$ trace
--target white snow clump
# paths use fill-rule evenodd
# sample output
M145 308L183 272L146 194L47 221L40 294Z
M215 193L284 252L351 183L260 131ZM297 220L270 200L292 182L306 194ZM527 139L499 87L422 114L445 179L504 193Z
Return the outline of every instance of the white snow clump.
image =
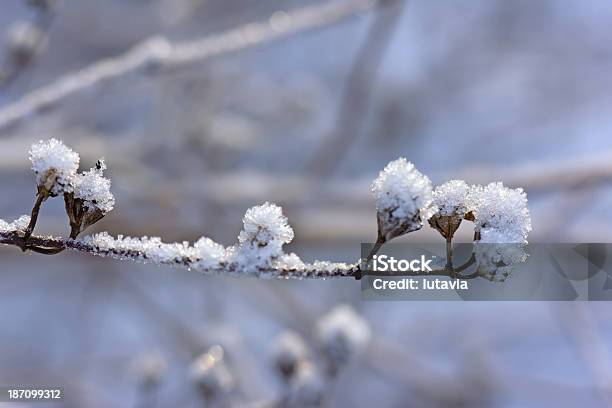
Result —
M23 231L26 229L30 222L31 218L27 215L22 215L17 219L10 223L0 219L0 232L4 232Z
M105 215L113 209L115 202L114 196L110 191L111 181L103 176L103 172L107 168L103 158L97 162L95 167L80 174L74 175L73 183L74 197L83 201L84 206L91 211L99 210Z
M423 220L429 218L431 210L432 198L432 186L430 180L416 169L413 164L409 162L403 157L389 163L374 181L372 185L372 191L376 201L377 214L379 230L379 236L387 240L422 228Z
M44 193L53 196L63 193L65 191L71 191L72 187L71 183L78 169L80 159L78 154L66 146L62 142L53 138L46 141L40 141L32 145L29 154L32 167L37 176L37 185Z

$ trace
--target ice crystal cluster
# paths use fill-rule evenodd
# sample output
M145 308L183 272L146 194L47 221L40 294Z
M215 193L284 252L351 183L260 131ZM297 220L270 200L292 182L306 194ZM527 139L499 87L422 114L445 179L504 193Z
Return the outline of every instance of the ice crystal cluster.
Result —
M493 240L493 244L481 241L476 243L475 248L475 254L479 271L481 276L492 281L505 281L511 274L517 266L527 260L527 255L524 244L511 241L509 242L504 242L509 236L494 230L486 232L495 236L486 238Z
M35 173L38 187L48 194L54 196L61 194L65 191L68 192L72 191L72 182L78 169L80 159L78 154L56 139L50 139L47 141L40 141L32 146L30 152L30 160L32 164L32 169Z
M529 211L527 207L527 197L522 189L509 189L499 182L490 184L484 187L477 185L468 186L464 181L454 180L435 188L433 195L433 204L437 211L434 217L456 217L460 220L465 217L471 217L475 223L475 229L480 235L480 242L487 243L526 243L528 235L531 230L531 220Z
M99 210L105 214L109 212L113 209L115 202L114 197L110 190L111 183L109 179L105 178L103 174L107 167L103 159L98 161L95 167L80 174L75 175L73 182L74 197L83 201L84 206L92 211Z
M287 243L291 242L294 236L294 232L279 206L267 202L262 205L256 206L248 209L243 219L243 229L238 236L239 246L233 249L234 259L241 264L264 267L269 265L272 260L276 259L283 254L282 246Z
M432 200L432 186L430 180L416 169L412 163L403 157L389 163L374 181L372 185L372 191L375 197L379 232L379 238L386 240L420 229L423 224L423 220L428 218Z
M461 180L453 180L436 187L433 193L433 206L437 209L439 214L443 216L458 216L462 217L472 209L470 203L471 194L470 193L471 189L469 185Z
M48 198L63 194L67 213L71 228L70 238L75 238L84 230L97 222L113 209L115 201L114 197L110 190L111 182L102 175L106 167L103 159L99 160L94 168L82 173L77 173L80 159L78 154L56 139L50 139L46 141L40 141L32 146L29 152L38 187L38 197L41 202Z
M474 216L477 231L480 231L481 242L488 243L526 243L529 232L532 231L530 213L527 206L527 197L522 188L510 189L499 182L490 184L485 187L475 187L471 195L474 202Z
M140 261L146 261L158 264L171 264L186 260L197 259L198 255L194 247L189 246L188 242L176 243L165 243L158 237L125 237L120 235L115 238L110 235L106 232L102 232L91 236L87 236L79 241L85 245L91 246L100 255L113 255L118 258L133 258L140 257Z
M294 239L294 232L281 208L268 202L249 208L243 218L243 227L237 243L227 248L204 236L191 245L187 242L165 243L158 237L131 238L120 235L115 238L105 232L79 239L77 235L112 211L115 203L110 180L103 175L107 165L101 160L90 170L78 173L80 156L55 138L35 143L29 153L38 188L38 198L32 212L32 217L22 217L11 223L0 220L0 233L18 232L22 241L13 243L24 248L50 254L69 248L104 256L185 267L206 273L222 272L235 275L293 278L339 276L360 277L358 263L351 265L321 261L306 264L295 253L285 253L283 247ZM475 254L486 273L524 259L512 244L524 245L531 230L531 223L526 194L522 189L511 189L498 182L483 186L471 186L460 180L452 180L433 189L430 180L403 157L387 164L371 185L376 204L378 227L377 249L388 240L421 229L426 220L446 238L448 252L453 235L463 220L475 222L475 239L480 245ZM357 351L369 338L369 329L350 308L340 307L320 321L317 332L326 353L339 365ZM70 237L66 240L47 239L41 247L32 246L31 237L41 205L47 198L63 195L71 229ZM485 246L492 243L500 244L494 247ZM3 243L12 238L4 236Z
M361 317L348 305L339 305L318 321L316 329L316 335L323 351L330 361L333 366L340 366L345 364L362 351L369 341L371 336L370 328L367 322Z
M6 232L21 231L25 230L30 222L30 216L22 215L17 219L10 223L0 219L0 232Z
M115 238L105 232L84 237L76 242L80 245L89 249L93 254L121 259L131 259L148 263L182 266L205 273L232 271L236 274L266 277L268 272L275 270L291 271L295 277L307 276L308 271L317 271L322 274L343 271L348 274L351 267L346 264L321 261L306 264L294 253L284 253L282 245L291 241L293 231L279 207L273 204L266 203L247 210L244 220L244 228L239 235L237 244L226 248L207 237L202 237L191 246L188 242L174 243L165 243L158 237L144 237L136 238L119 235Z
M196 269L202 270L217 269L221 264L221 263L226 261L226 249L220 244L207 237L201 237L194 245L194 254L196 261L193 265ZM188 250L186 256L190 256L189 252Z
M429 220L429 224L439 232L446 239L450 241L461 224L465 216L472 208L470 197L471 189L464 181L458 180L453 180L435 188L433 192L432 216Z

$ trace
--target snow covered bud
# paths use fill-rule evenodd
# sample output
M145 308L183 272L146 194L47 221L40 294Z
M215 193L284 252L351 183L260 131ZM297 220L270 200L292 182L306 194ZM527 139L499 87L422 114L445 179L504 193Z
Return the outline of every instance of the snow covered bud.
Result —
M413 164L409 162L403 157L389 163L374 181L372 185L372 191L376 201L379 241L384 242L396 237L421 229L423 225L423 220L428 218L432 201L432 188L430 180L416 169Z
M470 188L463 180L452 180L435 188L433 192L433 207L438 210L429 220L430 226L438 231L446 240L451 240L461 223L467 213L472 210L469 200L470 194Z
M502 281L508 278L515 265L524 262L527 258L525 247L529 233L532 229L530 214L527 204L527 197L522 189L509 189L501 183L491 183L485 187L474 188L472 193L474 202L474 219L478 241L476 245L476 257L480 274L489 280Z
M370 340L371 334L369 324L348 305L339 305L317 322L316 331L316 335L321 348L327 359L329 371L333 374L342 366L346 364L356 355L362 351Z
M497 229L491 228L485 228L480 231L480 240L475 243L475 253L479 274L488 280L502 282L507 279L518 264L524 263L527 259L527 254L525 250L525 242L521 236L505 233Z
M90 170L74 176L72 183L73 187L72 191L64 193L64 200L71 227L70 238L76 238L78 234L97 222L113 209L115 201L114 197L110 190L111 181L103 176L103 173L106 168L103 158L96 163L95 167Z
M198 241L194 243L194 250L198 260L192 264L196 270L205 271L219 268L222 262L226 261L226 249L220 244L207 237L201 237Z
M224 361L224 349L220 346L216 345L211 347L208 351L197 358L192 364L190 368L191 378L202 394L204 398L208 401L221 398L230 392L234 387L235 382L233 377Z
M65 146L62 142L52 138L47 141L40 141L32 146L29 152L30 160L32 164L32 169L35 172L39 195L45 198L52 196L56 196L66 191L71 191L72 187L71 183L78 169L80 159L78 154L69 148Z
M272 359L275 366L281 375L285 380L289 380L295 375L299 365L303 362L308 359L309 355L308 347L302 337L298 334L292 331L287 331L280 336L274 342Z
M496 230L496 237L502 239L502 242L509 242L526 243L529 232L532 230L530 213L527 204L527 197L522 188L513 189L507 188L500 182L496 183L492 183L483 188L475 188L471 195L474 202L474 221L476 225L476 230L481 236L484 229L492 229Z
M272 261L283 254L282 246L287 243L291 242L294 236L294 231L288 224L288 220L282 213L282 208L274 204L267 202L262 205L253 207L248 210L243 219L244 228L240 233L238 237L240 245L239 255L244 263L260 266L268 265Z

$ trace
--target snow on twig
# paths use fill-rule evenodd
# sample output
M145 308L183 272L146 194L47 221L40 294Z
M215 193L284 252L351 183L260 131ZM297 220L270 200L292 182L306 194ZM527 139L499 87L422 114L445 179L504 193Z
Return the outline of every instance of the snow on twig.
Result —
M206 274L220 274L266 278L302 278L361 277L361 261L351 264L324 261L304 262L295 253L285 253L283 247L292 241L295 234L280 206L268 202L249 208L243 219L243 227L234 246L225 247L207 237L202 237L193 244L186 242L164 243L160 237L128 237L121 235L113 237L107 231L78 239L80 233L106 216L114 207L115 200L111 190L111 182L102 175L107 165L100 159L90 171L78 173L79 155L56 139L36 143L31 147L30 155L38 189L31 216L23 216L10 223L0 220L0 243L52 256L67 249L105 257L163 265L176 266ZM422 228L425 220L446 237L448 249L453 231L449 232L443 226L444 217L450 217L457 226L463 218L475 222L475 240L482 244L476 258L489 262L488 277L495 276L497 265L522 259L521 251L531 229L531 222L525 193L520 189L508 189L501 183L493 183L486 186L468 186L460 181L450 182L433 190L430 180L405 159L401 158L389 163L372 184L379 224L378 239L366 261L387 241ZM33 235L40 208L46 200L62 194L71 229L68 239ZM452 264L452 251L448 250L446 267L431 274L460 277L461 267L455 269ZM518 246L496 248L485 244L513 243ZM502 276L508 275L511 265L507 265Z

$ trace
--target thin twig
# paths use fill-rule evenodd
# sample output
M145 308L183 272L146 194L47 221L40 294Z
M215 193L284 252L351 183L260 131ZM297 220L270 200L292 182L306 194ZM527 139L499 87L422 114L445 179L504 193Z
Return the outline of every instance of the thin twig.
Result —
M80 240L59 238L55 237L31 236L26 241L22 232L14 231L0 232L0 244L10 245L28 249L45 254L54 254L67 249L75 251L88 253L92 255L145 263L157 263L163 265L179 267L190 270L194 269L204 274L221 274L239 277L259 277L287 279L331 278L342 277L352 277L359 268L358 264L338 264L335 268L318 269L314 267L303 269L288 269L260 268L254 273L243 273L240 266L230 262L221 262L217 268L202 269L196 266L201 259L188 257L178 257L158 262L151 259L148 254L137 250L114 248L102 248L84 239Z
M283 279L320 279L349 277L360 279L363 274L359 263L351 264L337 264L332 268L318 268L314 265L309 265L305 269L263 268L259 267L255 273L244 273L239 265L229 262L220 262L218 267L205 269L196 266L201 259L190 257L177 257L157 262L150 258L148 254L137 250L128 249L99 247L87 239L70 239L46 236L30 236L27 240L21 231L6 231L0 233L0 244L16 246L20 248L25 248L40 253L50 255L56 254L66 249L86 253L97 256L108 257L115 259L145 263L152 263L183 268L189 270L193 269L206 275L220 274L237 277L259 277ZM423 276L435 276L452 277L460 279L471 279L478 278L478 273L465 276L457 275L457 271L465 270L475 262L473 255L465 264L455 269L446 268L427 272L407 272L400 275L408 277Z
M174 68L191 64L208 58L284 38L290 35L335 23L371 9L385 0L353 0L341 2L334 2L295 10L287 12L277 11L266 20L249 24L218 34L191 41L173 43L164 37L158 36L147 39L121 55L99 61L77 72L70 72L48 85L25 95L15 102L0 110L0 129L6 128L32 115L48 109L71 96L100 84L141 70L151 72L166 68Z
M41 206L46 197L45 195L39 192L37 195L37 198L35 204L32 209L31 214L30 221L24 232L24 239L26 242L33 232L36 225L40 209ZM25 244L24 247L25 249Z

